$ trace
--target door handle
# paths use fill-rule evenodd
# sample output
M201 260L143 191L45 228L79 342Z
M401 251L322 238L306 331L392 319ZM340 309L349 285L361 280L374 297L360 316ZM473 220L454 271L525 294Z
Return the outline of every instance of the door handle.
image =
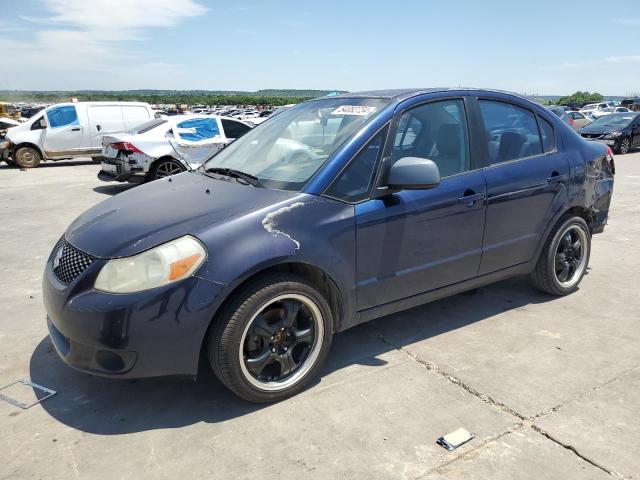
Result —
M76 128L72 128L71 131L79 131L81 130L80 127L74 127Z
M555 185L565 182L568 178L568 176L564 174L560 174L556 172L553 172L551 176L547 178L547 182L550 184Z
M485 193L481 192L482 193L474 193L473 191L467 190L464 195L458 198L458 203L464 204L468 207L473 207L476 201L480 201L485 199Z

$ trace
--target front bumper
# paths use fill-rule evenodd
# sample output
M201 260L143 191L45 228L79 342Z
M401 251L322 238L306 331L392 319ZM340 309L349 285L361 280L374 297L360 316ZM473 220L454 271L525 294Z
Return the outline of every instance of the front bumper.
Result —
M43 295L51 341L62 360L73 368L97 375L124 378L135 378L170 375L196 375L201 345L209 325L219 304L219 298L223 285L195 277L160 288L131 294L110 294L93 290L94 279L106 261L98 259L69 285L62 284L52 271L50 259L47 263L43 280Z

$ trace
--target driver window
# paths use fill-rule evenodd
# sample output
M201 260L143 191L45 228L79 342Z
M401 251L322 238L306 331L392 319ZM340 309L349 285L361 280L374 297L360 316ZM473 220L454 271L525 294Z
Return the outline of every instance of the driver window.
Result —
M79 125L78 117L75 106L71 105L63 105L61 106L53 107L47 110L46 114L48 118L48 125L52 128L56 128L73 125Z
M414 108L403 113L398 123L392 154L391 164L403 157L411 156L429 159L435 162L442 178L464 172L470 169L468 133L463 100L457 99L449 100L432 102Z
M356 202L367 198L371 189L375 176L376 169L386 134L387 129L383 128L359 153L338 176L326 192L329 196L349 202Z

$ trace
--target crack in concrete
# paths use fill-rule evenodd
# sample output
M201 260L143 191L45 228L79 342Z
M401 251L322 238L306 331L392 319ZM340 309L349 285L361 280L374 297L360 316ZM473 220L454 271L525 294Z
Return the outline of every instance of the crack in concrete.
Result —
M522 422L492 438L454 458L430 470L426 475L453 463L475 451L488 443L516 430L522 427L527 427L540 434L551 441L570 451L582 460L610 475L621 479L625 478L618 473L610 470L577 451L575 447L563 443L539 427L533 424L533 420L559 410L564 404L558 405L550 409L530 417L526 417L502 402L496 400L490 396L479 391L455 376L443 370L437 365L419 358L419 357L403 347L396 344L389 340L381 333L377 331L377 338L386 344L403 353L431 372L460 387L478 399L503 411L517 418ZM576 400L611 383L637 369L637 367L621 374L610 380L589 390L576 398Z
M579 452L574 446L566 444L557 439L547 432L539 427L535 425L530 425L530 428L543 436L553 442L566 449L570 451L584 461L599 469L612 476L615 476L621 479L624 478L616 472L609 470L595 461L584 455Z
M408 356L428 370L433 372L451 382L459 386L469 393L486 403L496 407L515 417L523 421L528 420L525 416L516 411L505 404L477 390L453 375L440 369L436 364L431 363L419 358L409 351L400 346L394 344L383 336L382 334L378 333L378 338L385 343Z

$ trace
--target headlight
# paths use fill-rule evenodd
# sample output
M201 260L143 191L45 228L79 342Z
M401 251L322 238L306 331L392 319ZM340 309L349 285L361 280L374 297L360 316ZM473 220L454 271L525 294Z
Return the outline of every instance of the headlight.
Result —
M112 293L131 293L151 289L175 282L191 276L204 261L206 257L206 250L200 242L191 236L184 236L134 256L110 260L102 268L95 282L95 289Z
M608 134L603 138L616 138L620 136L621 134L621 132L612 132Z

